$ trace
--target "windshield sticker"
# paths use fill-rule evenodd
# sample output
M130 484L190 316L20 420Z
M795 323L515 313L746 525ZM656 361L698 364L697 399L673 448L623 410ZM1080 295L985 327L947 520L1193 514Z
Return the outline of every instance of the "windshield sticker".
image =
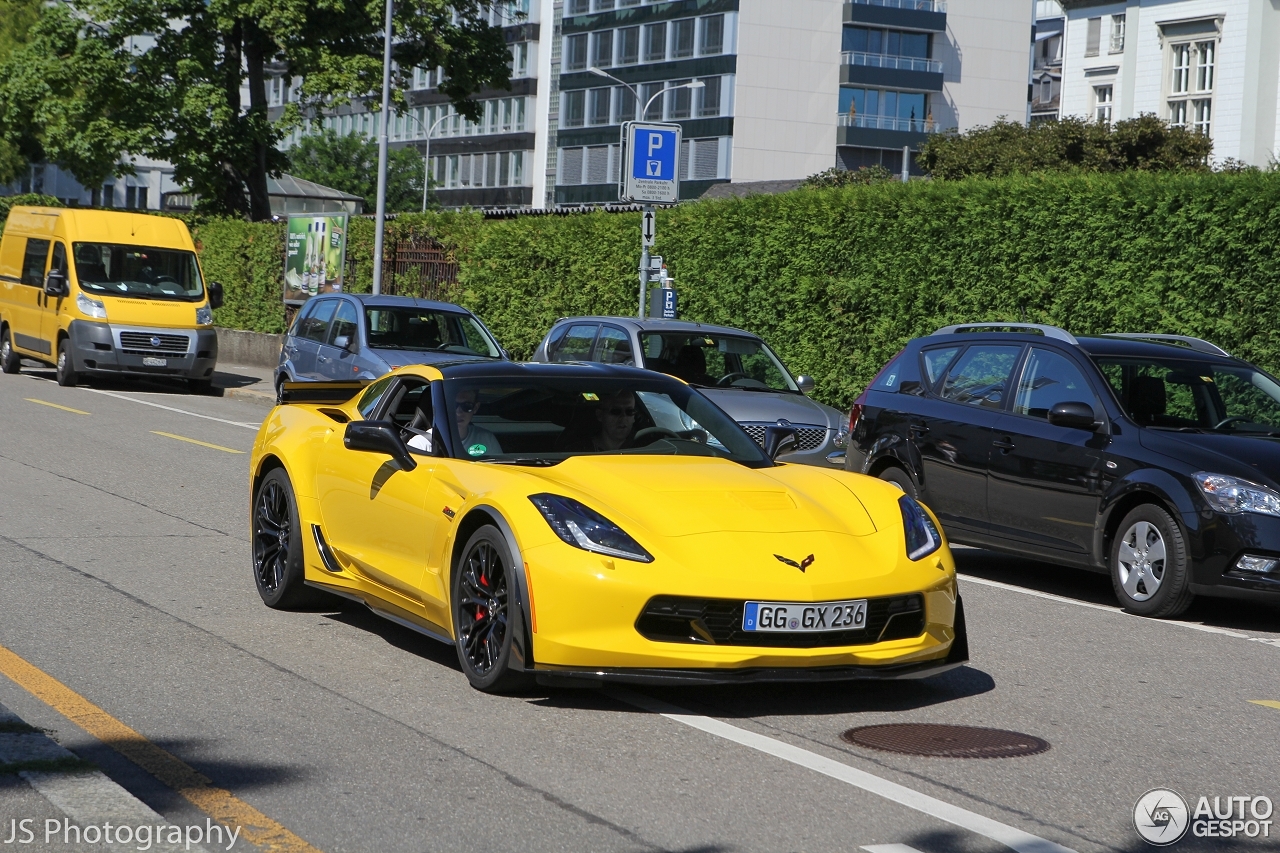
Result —
M483 444L472 444L467 450L468 454L472 456L479 456L484 454L488 448Z
M598 395L594 393L588 392L584 392L582 395L583 399L587 401L594 402L598 401L599 399Z

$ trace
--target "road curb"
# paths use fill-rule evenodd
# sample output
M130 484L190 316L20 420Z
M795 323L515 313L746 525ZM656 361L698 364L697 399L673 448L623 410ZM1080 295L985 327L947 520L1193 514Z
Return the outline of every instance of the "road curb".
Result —
M223 397L242 400L266 407L274 407L276 403L276 399L275 395L262 392L247 388L223 388Z

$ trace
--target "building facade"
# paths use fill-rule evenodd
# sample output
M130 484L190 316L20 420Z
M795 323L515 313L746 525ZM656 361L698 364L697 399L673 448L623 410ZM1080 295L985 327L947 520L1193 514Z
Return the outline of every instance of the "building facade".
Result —
M1255 0L1136 0L1124 3L1065 0L1066 30L1062 77L1062 114L1116 122L1148 113L1212 137L1214 161L1233 159L1264 168L1275 158L1279 138L1277 101L1280 85L1280 6Z
M1037 0L1036 7L1035 33L1032 52L1032 66L1030 116L1032 122L1057 120L1061 114L1062 61L1065 38L1065 16L1057 0Z

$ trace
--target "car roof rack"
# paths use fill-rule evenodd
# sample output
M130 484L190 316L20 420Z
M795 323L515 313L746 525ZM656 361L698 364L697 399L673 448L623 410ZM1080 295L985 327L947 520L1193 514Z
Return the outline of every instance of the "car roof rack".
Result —
M932 335L940 335L982 330L999 330L1003 329L1022 330L1037 332L1046 337L1057 339L1073 344L1078 344L1077 339L1070 333L1060 328L1051 325L1014 322L991 322L987 323L974 323L950 325L937 330Z
M1217 345L1205 340L1189 336L1170 334L1138 333L1105 333L1103 337L1164 342L1183 345L1195 351L1227 357L1231 357L1229 353Z

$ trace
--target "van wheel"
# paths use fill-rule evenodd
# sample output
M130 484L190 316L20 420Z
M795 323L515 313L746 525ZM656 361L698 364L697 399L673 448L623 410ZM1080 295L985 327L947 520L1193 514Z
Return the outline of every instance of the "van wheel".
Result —
M17 374L20 370L20 357L13 351L8 328L0 332L0 371L7 374Z
M58 384L65 387L74 387L77 383L78 379L73 362L69 338L63 338L59 343L56 370Z
M1189 568L1184 539L1178 525L1168 513L1154 504L1144 504L1129 512L1120 525L1111 549L1111 576L1116 596L1125 609L1135 614L1158 618L1174 617L1186 610L1193 598L1190 588Z

